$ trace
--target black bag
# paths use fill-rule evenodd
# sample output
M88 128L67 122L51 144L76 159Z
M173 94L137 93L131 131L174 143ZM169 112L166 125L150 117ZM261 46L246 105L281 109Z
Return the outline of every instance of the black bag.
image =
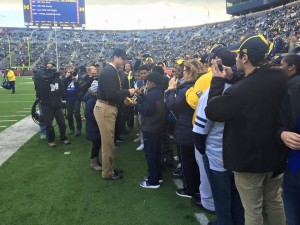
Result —
M9 90L11 89L10 83L9 82L6 76L5 78L4 76L3 81L1 85L4 89Z

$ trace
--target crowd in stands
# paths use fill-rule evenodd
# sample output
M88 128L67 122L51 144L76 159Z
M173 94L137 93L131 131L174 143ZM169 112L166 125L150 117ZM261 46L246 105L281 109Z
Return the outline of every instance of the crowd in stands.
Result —
M214 42L232 43L236 43L240 37L250 32L262 33L271 41L274 37L275 33L279 33L287 43L292 33L299 31L300 26L300 10L299 3L293 3L289 5L280 7L266 11L239 17L239 18L223 22L183 28L173 28L154 30L116 31L96 31L88 30L36 29L2 28L1 32L0 49L0 69L6 69L9 65L13 67L27 67L29 64L28 54L30 54L30 67L35 69L38 64L47 60L56 61L56 41L59 67L63 67L70 63L78 65L89 65L93 60L98 59L102 60L108 58L114 48L124 48L134 59L143 54L148 54L152 56L155 61L163 61L168 66L172 66L173 59L180 58L187 58L202 54L211 47ZM9 51L11 55L11 64L9 64ZM28 42L31 47L28 52Z

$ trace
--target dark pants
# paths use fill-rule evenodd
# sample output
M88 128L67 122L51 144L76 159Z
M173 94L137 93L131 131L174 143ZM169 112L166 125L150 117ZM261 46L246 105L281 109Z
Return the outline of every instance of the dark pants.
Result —
M11 89L12 89L12 93L15 93L15 81L9 81Z
M65 121L62 108L61 107L57 108L52 108L49 106L42 106L43 116L44 114L44 119L46 127L46 131L48 139L48 142L54 142L55 138L55 135L54 128L52 125L54 118L55 118L57 123L59 127L60 135L60 140L62 141L67 139L65 134L66 132L66 128Z
M39 102L38 106L40 114L40 124L39 122L40 130L40 134L46 134L46 128L45 124L44 117L41 105Z
M143 132L144 146L145 157L146 157L148 169L148 173L147 175L149 184L155 185L159 185L159 180L162 179L161 164L161 134L159 133L155 133Z
M214 200L216 216L217 220L212 224L217 225L245 225L244 215L244 211L239 194L235 185L234 175L231 171L227 171L221 172L210 169L209 161L206 155L203 156L204 165L211 187Z
M128 128L133 129L134 123L134 106L125 106L124 108L125 124L126 124Z
M115 129L115 140L118 140L120 138L120 134L124 131L125 127L125 123L124 110L124 104L121 103L118 108L118 113L116 118Z
M289 225L299 225L300 223L300 172L296 173L298 174L293 173L290 169L286 169L283 179L283 198L285 211L288 224Z
M180 156L181 161L181 165L184 178L184 187L187 193L187 194L192 195L199 193L200 177L199 168L195 158L195 153L194 146L187 146L177 145L177 149Z
M79 99L75 100L68 100L66 101L67 115L68 122L69 128L70 130L74 131L75 127L74 126L74 120L73 116L75 116L77 126L77 130L80 131L81 131L82 127L82 123L80 111L80 105L81 103Z
M92 146L91 155L91 159L96 158L98 158L99 154L99 152L101 145L101 140L95 140L93 141L92 142Z

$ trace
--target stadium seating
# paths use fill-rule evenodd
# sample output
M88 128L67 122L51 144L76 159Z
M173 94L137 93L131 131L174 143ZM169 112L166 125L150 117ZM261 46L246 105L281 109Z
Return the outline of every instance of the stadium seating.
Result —
M111 54L112 49L116 47L121 47L126 49L130 55L134 58L146 53L151 55L155 61L161 61L165 60L170 66L173 58L182 58L191 57L196 54L200 55L210 48L213 43L218 42L229 44L237 42L240 37L250 32L256 32L264 34L268 39L272 39L275 32L280 32L285 40L291 33L300 31L300 6L299 2L252 14L228 21L191 27L151 30L112 31L104 30L81 30L45 29L39 28L35 29L31 28L2 28L1 33L2 39L0 39L0 69L8 68L10 61L9 52L11 56L11 66L16 67L29 66L28 55L30 53L30 62L31 68L35 68L43 64L47 61L56 61L56 39L58 54L59 66L62 67L67 64L72 63L76 65L83 65L90 64L95 58L108 58ZM28 51L28 42L31 48Z

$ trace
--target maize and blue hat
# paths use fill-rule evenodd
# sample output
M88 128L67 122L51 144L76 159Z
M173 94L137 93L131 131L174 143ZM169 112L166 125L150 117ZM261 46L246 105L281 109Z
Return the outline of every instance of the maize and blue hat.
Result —
M239 44L230 46L230 50L234 52L241 52L248 55L249 57L258 58L266 58L268 54L269 48L269 42L265 39L263 35L259 34L254 34L252 33L243 38Z

